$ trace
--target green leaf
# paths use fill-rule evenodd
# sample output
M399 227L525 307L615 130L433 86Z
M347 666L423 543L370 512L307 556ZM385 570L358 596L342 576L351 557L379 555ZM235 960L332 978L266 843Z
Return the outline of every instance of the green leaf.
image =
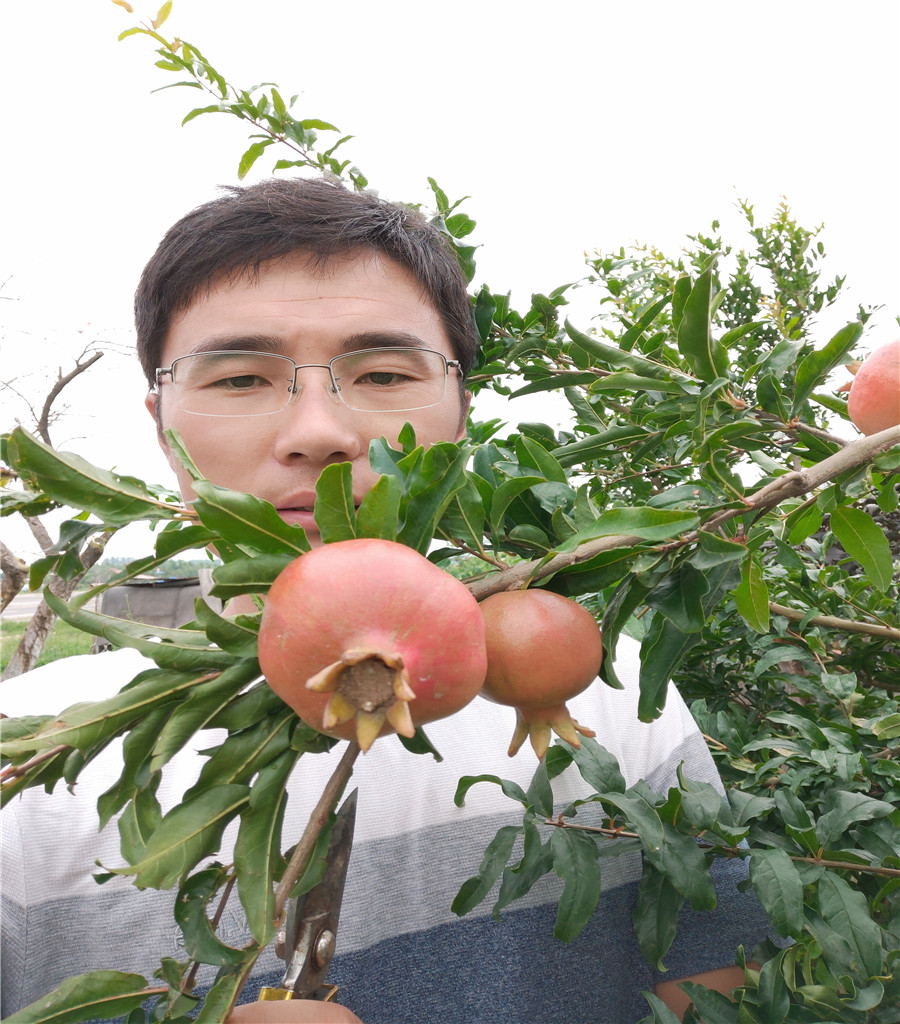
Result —
M381 476L363 499L357 512L356 522L357 536L362 537L392 540L396 540L400 525L399 514L402 495L402 488L398 480L391 476Z
M181 887L174 905L174 918L183 933L186 953L196 962L217 966L242 963L246 951L226 945L217 937L207 914L207 903L217 892L222 879L222 869L217 866L200 871L189 877Z
M161 730L155 744L150 765L151 771L158 771L201 729L240 692L261 673L255 657L241 661L206 680L198 680L181 704L174 710Z
M274 896L273 881L283 862L281 855L282 824L287 801L287 782L299 756L296 751L287 750L274 761L261 770L252 788L248 808L242 816L234 851L234 860L238 881L238 892L252 936L262 946L267 945L274 935Z
M758 633L765 634L769 632L769 603L768 590L764 577L761 563L756 556L749 556L743 564L741 581L734 593L736 608L747 624Z
M728 351L712 337L711 323L712 311L712 283L713 265L711 264L698 278L687 297L683 307L682 318L677 331L677 342L679 350L690 366L695 375L705 382L728 376Z
M62 503L91 512L108 525L117 526L140 520L156 521L180 518L185 514L183 509L160 500L140 481L100 469L75 454L58 452L18 426L10 434L8 440L8 457L12 468L27 479L34 477L49 496Z
M137 681L116 695L103 701L75 704L50 720L32 736L3 742L3 753L10 756L42 750L62 744L86 750L94 744L112 736L160 706L180 698L196 686L198 677L190 673L153 672L142 674Z
M568 485L568 479L564 470L557 460L540 444L525 435L520 435L516 440L516 451L520 465L526 466L534 469L548 481L553 481Z
M599 864L597 843L585 833L574 829L556 828L551 835L550 842L554 871L563 881L563 891L560 897L553 936L562 941L571 941L585 928L598 904L601 892L601 869Z
M843 937L849 948L849 958L841 961L841 970L835 974L849 973L857 980L864 981L883 972L883 951L881 930L872 917L864 893L851 887L847 881L835 872L829 871L823 875L818 887L819 911L827 927Z
M69 978L47 995L4 1019L5 1024L71 1024L101 1017L107 1019L127 1013L140 1006L148 998L146 980L140 975L114 971L100 970Z
M297 556L286 553L271 555L260 555L244 559L237 559L215 568L212 575L214 585L211 589L211 595L227 601L241 594L261 594L267 592L277 577Z
M433 445L425 451L421 459L421 468L414 487L410 486L410 496L403 510L405 521L397 539L422 554L426 553L435 535L438 522L454 497L466 484L465 468L471 454L471 446L446 442Z
M524 836L523 856L516 865L504 869L499 894L492 911L494 918L498 920L500 911L529 892L539 879L553 870L553 857L549 840L542 844L539 830L532 816L526 815L523 822Z
M617 792L625 792L626 784L617 760L614 755L592 738L583 737L580 748L571 748L571 755L583 779L598 793Z
M634 931L644 957L660 971L665 969L662 959L671 946L677 930L677 915L685 899L667 878L648 861L644 859L641 880L632 916Z
M882 593L886 593L892 582L893 574L892 554L889 543L883 531L868 514L859 509L839 505L832 511L830 524L832 532L849 555L862 565L871 583Z
M237 176L239 180L243 180L256 161L268 147L274 143L275 139L267 139L259 142L252 143L244 153L239 162Z
M248 555L290 554L297 556L309 550L309 544L302 529L298 526L286 523L270 503L250 495L220 487L204 480L195 480L192 485L197 497L193 503L194 509L204 524Z
M785 937L798 936L803 930L803 885L797 868L786 852L778 849L753 849L750 858L750 879L761 903L778 932Z
M638 1024L681 1024L681 1017L677 1015L658 997L652 993L644 991L642 994L650 1005L652 1012L652 1017L643 1018Z
M327 466L320 475L316 485L316 495L314 513L316 523L319 528L322 540L326 543L355 539L358 535L356 525L356 515L353 492L352 469L350 463L346 462Z
M696 383L692 377L675 368L667 366L631 352L626 351L578 331L570 322L566 321L565 326L566 332L576 345L602 362L616 369L629 370L640 376L662 381L680 381L686 384Z
M792 409L792 414L796 415L811 393L843 359L845 355L853 349L863 332L863 324L856 322L845 326L834 335L822 350L812 352L801 360L797 368Z
M893 809L891 802L883 799L876 799L862 793L831 789L828 793L825 802L825 811L816 822L816 835L823 847L833 847L851 825L860 822L886 817L892 813Z
M521 827L511 825L500 828L486 850L476 875L468 879L464 882L452 903L451 910L459 916L463 916L484 900L507 864L515 841L522 831Z
M490 782L499 786L505 795L527 807L528 803L525 792L516 783L501 779L497 776L486 774L477 776L467 776L460 778L454 798L455 805L460 807L464 805L466 794L473 785L483 782Z
M560 552L572 551L586 541L606 536L625 535L651 541L667 540L692 530L699 524L699 516L690 510L678 509L662 509L646 506L642 507L614 508L600 514L594 522L570 537L557 548Z
M685 981L680 983L680 987L684 990L694 1004L700 1020L707 1024L738 1024L740 1018L738 1008L726 995L695 982Z
M683 563L662 579L653 589L647 599L649 606L660 612L676 626L687 633L697 632L702 629L706 619L702 599L709 588L708 582L703 574L689 563Z
M204 857L218 850L225 827L238 814L249 798L249 787L241 785L221 785L213 788L177 805L165 815L148 842L144 858L133 866L111 869L114 874L135 875L134 884L139 888L169 889L182 878Z
M521 494L537 484L545 482L545 478L541 476L524 476L507 479L494 491L490 513L491 531L494 537L498 538L502 536L504 519L510 504Z

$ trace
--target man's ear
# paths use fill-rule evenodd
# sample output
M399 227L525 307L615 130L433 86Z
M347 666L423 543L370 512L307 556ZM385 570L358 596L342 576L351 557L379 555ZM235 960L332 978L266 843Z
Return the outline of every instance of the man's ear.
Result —
M462 405L458 432L455 441L460 441L466 436L467 419L471 404L472 396L471 392L467 390L463 393Z
M159 394L149 391L144 401L145 407L153 418L157 429L157 437L158 443L166 459L173 471L177 471L177 461L174 457L164 435L162 425L159 404Z

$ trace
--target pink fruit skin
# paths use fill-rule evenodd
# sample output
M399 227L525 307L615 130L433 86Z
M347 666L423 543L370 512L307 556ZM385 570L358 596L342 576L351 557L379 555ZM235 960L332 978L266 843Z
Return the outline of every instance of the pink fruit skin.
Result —
M866 435L870 435L900 423L900 338L879 348L863 361L853 380L848 398L847 409L852 422Z
M359 539L327 544L299 557L281 573L268 593L259 635L259 663L270 686L311 726L322 731L322 717L330 695L306 689L306 681L350 650L365 649L401 657L409 675L410 685L417 697L409 704L414 723L421 724L447 716L459 710L477 695L483 682L487 664L483 621L477 601L463 584L405 545L385 540ZM354 723L350 721L327 731L342 738L354 738ZM394 731L387 723L380 735Z

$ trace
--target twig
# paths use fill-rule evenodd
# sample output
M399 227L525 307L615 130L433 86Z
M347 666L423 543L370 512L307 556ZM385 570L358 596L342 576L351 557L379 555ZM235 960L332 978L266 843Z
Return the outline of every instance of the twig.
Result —
M0 773L0 779L4 784L25 775L33 768L51 759L60 753L70 748L69 745L59 745L53 748L33 757L26 762L20 765L7 765Z
M313 811L275 893L274 920L279 923L283 914L285 905L294 887L306 868L319 835L327 820L337 804L352 773L355 761L360 752L360 747L355 741L351 741L325 788Z
M895 878L900 878L900 869L873 866L814 857L789 855L790 859L797 862L808 863L837 869L860 872ZM597 826L580 825L558 819L548 818L543 823L557 828L572 829L602 835L607 838L641 838L637 833ZM748 848L729 847L723 848L697 837L698 845L708 848L726 849L730 856L746 857L751 852Z
M849 443L838 452L819 463L802 470L790 472L776 479L748 497L742 498L742 508L723 510L705 523L703 529L711 533L723 523L753 510L767 511L787 499L808 493L846 471L871 462L876 456L900 444L900 425ZM533 581L550 576L569 566L581 563L602 552L644 543L644 538L626 535L614 535L587 542L574 550L548 559L520 563L510 568L473 581L467 585L476 598L481 600L493 593L524 588ZM692 531L674 542L666 542L672 547L683 546L698 539L700 531Z
M900 641L900 629L882 625L845 619L828 615L814 615L807 619L808 624L824 626L846 632L857 632L893 640ZM769 608L772 613L796 621L801 621L806 617L807 613L774 603L769 601Z
M237 880L236 874L232 874L226 884L211 922L212 931L216 932L219 923L224 912L225 907ZM194 986L200 962L195 959L181 986L181 991L190 994Z

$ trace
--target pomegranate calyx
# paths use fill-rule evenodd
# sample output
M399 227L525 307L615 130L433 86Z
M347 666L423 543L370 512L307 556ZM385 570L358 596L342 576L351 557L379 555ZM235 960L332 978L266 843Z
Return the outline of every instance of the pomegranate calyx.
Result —
M340 659L314 675L307 681L306 686L313 691L331 694L323 714L323 727L327 730L355 718L357 741L365 753L380 733L386 719L396 732L411 738L416 733L408 703L416 696L409 683L409 677L401 656L369 649L353 649L343 653Z
M527 709L517 708L516 725L508 752L509 756L514 756L528 737L539 760L543 760L550 743L552 732L577 749L581 747L579 734L591 738L595 736L595 732L581 725L572 718L565 704L555 706Z

